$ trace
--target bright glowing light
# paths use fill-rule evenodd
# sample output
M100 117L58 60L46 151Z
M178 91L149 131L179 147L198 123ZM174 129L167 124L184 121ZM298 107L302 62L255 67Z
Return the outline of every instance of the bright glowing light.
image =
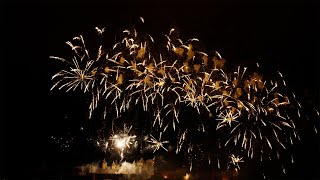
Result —
M111 140L112 147L115 147L118 151L119 149L119 153L122 161L123 157L124 159L124 151L125 153L126 149L130 149L132 144L134 144L136 141L136 135L131 135L129 134L131 130L132 126L129 128L128 129L124 123L124 129L120 131L116 134L113 135L108 139Z
M124 139L116 139L115 142L115 146L120 149L124 149L126 145L127 138L122 138Z
M190 174L186 173L184 177L182 178L185 180L189 180L190 176Z

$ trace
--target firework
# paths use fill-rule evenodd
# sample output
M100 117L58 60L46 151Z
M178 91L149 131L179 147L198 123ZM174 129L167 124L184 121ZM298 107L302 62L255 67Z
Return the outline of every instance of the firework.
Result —
M230 163L239 171L239 162L246 162L245 158L265 160L274 158L279 159L294 143L299 137L296 126L295 120L301 118L302 106L296 99L294 94L289 91L281 73L279 71L276 77L267 79L255 70L239 66L235 71L225 68L226 61L218 51L204 52L198 46L199 39L194 38L184 41L178 37L174 28L158 42L150 34L140 34L134 29L123 30L122 39L109 47L99 46L95 49L87 49L83 36L73 38L73 42L67 42L74 54L71 60L53 56L49 57L65 62L68 67L55 74L52 78L55 82L51 89L56 89L70 91L78 90L92 95L92 100L89 108L90 116L100 106L104 105L104 119L117 118L140 108L145 112L150 114L151 134L159 133L158 140L152 135L145 141L154 152L161 149L168 151L164 144L177 143L173 146L177 155L181 150L193 155L197 152L195 146L199 149L207 143L212 144L220 151L224 150L227 155L233 148L242 153L240 158L232 153ZM99 146L118 150L122 160L126 150L136 143L136 135L129 135L132 126L120 132L114 132L102 143L97 141ZM215 159L219 170L221 165L221 155L212 155L218 150L212 150L205 153L201 151L208 163ZM200 140L209 137L202 137L214 130L217 137L210 142ZM170 142L160 140L167 134L177 134ZM106 29L96 28L100 39ZM195 158L190 159L190 170ZM185 118L191 114L194 118ZM229 154L224 158L226 162ZM260 68L259 63L256 68Z
M244 162L242 159L244 158L237 156L236 157L233 153L230 157L230 159L231 159L229 163L235 166L235 170L238 171L240 168L239 163Z
M153 149L153 153L154 152L160 149L161 148L165 150L165 151L169 151L164 147L164 143L165 144L169 143L169 141L161 141L161 134L160 132L160 136L159 140L158 140L151 135L150 134L151 139L149 140L145 140L151 144L151 147L149 148Z
M96 141L96 145L105 151L116 151L120 156L121 160L125 159L124 158L125 153L129 151L131 149L135 148L136 142L137 144L136 138L137 136L130 133L132 126L128 127L127 126L125 123L123 129L119 130L114 130L114 128L112 128L112 132L108 138L100 138Z

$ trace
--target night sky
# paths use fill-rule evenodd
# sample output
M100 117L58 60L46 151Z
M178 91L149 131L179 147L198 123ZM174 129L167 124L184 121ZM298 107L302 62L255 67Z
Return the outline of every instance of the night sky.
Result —
M1 3L2 20L1 27L1 142L1 177L9 177L18 170L23 175L28 175L35 170L39 171L56 167L63 161L63 153L57 153L50 144L50 136L62 134L67 131L77 132L86 124L88 113L88 99L76 93L66 93L57 90L49 91L52 85L51 76L59 70L59 62L49 59L50 55L62 57L71 52L65 43L81 33L87 40L94 35L96 26L110 28L110 32L116 32L127 27L135 26L151 34L161 34L168 33L173 26L179 28L181 39L197 38L203 43L207 50L218 50L230 63L248 65L258 62L266 70L272 72L281 71L289 86L303 104L319 108L320 93L319 36L319 12L318 4L304 1L295 2L287 1L263 1L259 3L248 1L235 2L231 1L213 0L182 1L172 2L168 0L162 1L105 1L104 3L95 1L88 3L81 1L75 1L66 3L62 1L42 3L33 1L23 2L13 1ZM320 154L319 135L305 132L302 136L302 141L297 144L297 158L295 166L288 172L288 179L320 179ZM142 24L138 21L139 17L143 17L146 23Z

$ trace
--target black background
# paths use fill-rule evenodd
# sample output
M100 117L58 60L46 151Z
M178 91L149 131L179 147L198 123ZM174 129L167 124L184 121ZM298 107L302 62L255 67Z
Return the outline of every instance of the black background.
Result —
M85 101L78 96L49 90L52 85L50 78L58 70L55 62L47 58L51 55L63 57L69 50L65 42L80 34L88 38L94 34L94 27L108 26L113 32L137 24L140 16L145 18L144 30L151 34L168 33L171 27L177 27L183 39L198 37L208 50L217 50L229 61L236 64L252 64L258 62L270 72L281 71L287 81L288 86L297 94L297 98L304 103L319 108L319 67L319 9L317 3L302 1L295 2L289 1L238 1L207 0L187 1L118 1L93 2L78 1L70 2L21 2L11 1L2 3L1 46L1 175L5 177L15 173L18 169L23 174L34 168L50 167L49 162L57 156L47 143L51 135L69 128L80 128L86 120L87 112ZM297 158L295 167L289 172L288 178L313 179L320 178L320 164L319 137L307 133L302 135L303 141L297 144Z

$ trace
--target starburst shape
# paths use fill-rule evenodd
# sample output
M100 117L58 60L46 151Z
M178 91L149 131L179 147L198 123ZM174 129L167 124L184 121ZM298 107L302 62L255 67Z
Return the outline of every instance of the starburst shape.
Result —
M153 153L160 149L161 148L165 150L166 151L167 151L169 150L165 148L164 145L165 144L169 143L169 141L161 141L161 135L160 133L160 137L158 141L154 136L150 135L150 139L148 139L145 141L151 143L151 149L153 149Z
M231 109L227 109L227 110L221 112L218 117L221 117L215 120L220 120L219 124L217 125L217 129L218 129L228 124L231 128L231 123L234 122L239 122L235 119L239 118L239 112L235 112L235 114Z

